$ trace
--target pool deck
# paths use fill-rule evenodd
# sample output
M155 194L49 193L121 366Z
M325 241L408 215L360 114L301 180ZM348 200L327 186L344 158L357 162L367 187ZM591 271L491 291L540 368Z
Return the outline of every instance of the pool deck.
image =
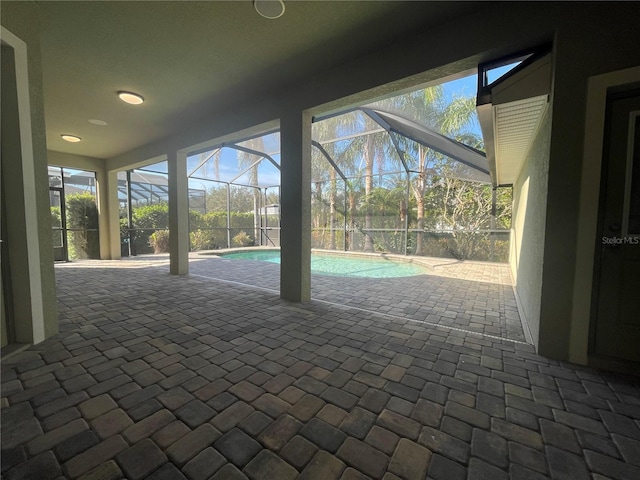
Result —
M482 262L463 262L451 259L421 258L416 260L428 267L428 274L408 277L384 278L340 277L312 274L311 296L313 300L355 307L371 312L386 314L391 322L395 317L519 341L527 341L517 308L509 268L506 264ZM193 253L190 258L190 270L192 274L261 288L278 293L280 284L280 268L278 264L251 260L226 259L222 257Z
M90 261L56 265L60 334L2 361L2 478L6 480L371 480L565 480L634 480L640 478L640 380L539 357L529 344L411 319L416 299L400 300L398 285L388 297L397 316L374 311L370 304L339 305L333 296L348 297L334 283L336 277L314 279L314 293L332 298L299 304L283 301L273 289L278 280L243 262L193 258L192 269L234 276L238 266L272 290L193 274L185 276L169 276L167 257L142 257L120 261ZM485 304L482 295L509 290L496 266L449 265L441 274L420 280L420 291L431 288L435 306L447 304L452 319L476 290L475 309ZM376 290L369 281L346 286L382 294L392 286ZM463 273L481 280L455 278ZM371 294L370 302L387 303Z

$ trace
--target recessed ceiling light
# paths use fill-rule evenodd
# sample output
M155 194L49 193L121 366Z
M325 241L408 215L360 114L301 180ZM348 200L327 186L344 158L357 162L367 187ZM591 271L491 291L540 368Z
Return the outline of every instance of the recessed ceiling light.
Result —
M134 105L142 104L144 102L144 98L142 96L135 93L123 91L119 91L118 94L119 98L125 102Z
M76 143L81 141L81 138L77 136L68 134L62 134L61 136L65 141L73 143Z
M97 119L89 119L88 122L94 125L101 126L105 126L108 124L105 121Z
M275 19L280 17L284 14L285 10L285 5L283 0L254 0L254 7L258 14L268 19Z

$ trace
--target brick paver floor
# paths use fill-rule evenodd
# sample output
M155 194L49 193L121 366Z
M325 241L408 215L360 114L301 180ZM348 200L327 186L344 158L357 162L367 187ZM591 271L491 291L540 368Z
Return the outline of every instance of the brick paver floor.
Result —
M2 365L2 478L9 480L108 479L193 480L382 479L386 480L463 479L640 479L640 381L536 356L533 347L523 342L422 321L369 307L316 300L301 304L287 303L271 291L198 276L170 277L163 258L116 262L81 262L57 266L60 334L7 359Z
M319 275L312 275L312 299L362 308L366 310L441 325L517 340L526 340L518 313L508 265L478 262L461 262L449 259L426 258L421 260L430 267L428 274L408 277L385 278L342 277ZM190 270L193 274L256 286L279 292L280 265L267 262L247 260L232 260L209 255L191 254Z

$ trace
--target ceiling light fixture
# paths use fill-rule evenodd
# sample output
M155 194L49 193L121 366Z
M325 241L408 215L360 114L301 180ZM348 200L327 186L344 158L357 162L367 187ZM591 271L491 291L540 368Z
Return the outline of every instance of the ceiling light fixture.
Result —
M144 102L144 98L140 95L135 93L124 91L119 91L118 94L119 98L123 101L130 104L134 105L138 105L143 103Z
M265 18L270 19L276 19L280 17L284 14L285 10L285 5L283 0L254 0L254 7L258 14Z
M61 136L65 141L73 143L76 143L81 141L81 138L77 136L68 134L62 134Z
M89 119L88 122L94 125L101 126L105 126L108 124L105 121L97 119Z

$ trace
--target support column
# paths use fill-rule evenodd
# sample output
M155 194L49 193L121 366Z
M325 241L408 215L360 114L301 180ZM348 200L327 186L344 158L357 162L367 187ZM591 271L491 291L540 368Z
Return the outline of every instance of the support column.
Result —
M285 299L297 302L310 300L311 280L310 265L311 239L311 116L305 112L293 111L285 114L281 119L280 131L281 151L281 277L280 297Z
M109 173L103 168L96 170L96 200L98 212L98 222L100 253L100 258L104 260L111 258L110 216L109 215L110 208L109 203Z
M188 181L186 165L187 156L185 152L172 152L167 155L168 165L169 211L169 222L170 236L169 240L170 256L170 273L176 275L188 274L189 270L188 260L189 248L189 217L188 194Z
M2 238L1 250L2 264L1 279L3 310L0 314L2 318L3 334L0 343L4 346L11 343L37 344L49 336L58 333L58 326L55 310L55 281L53 265L50 222L50 208L43 192L47 192L46 173L46 152L39 138L35 139L32 125L29 90L32 85L28 76L27 48L25 43L2 28L2 43L0 59L1 126L0 133L2 140L0 144L1 173L0 177ZM45 173L36 178L36 169ZM54 315L48 316L49 305ZM8 306L6 318L4 308Z
M106 212L108 227L103 229L103 225L102 220L100 224L101 254L101 258L109 258L113 260L120 259L121 255L120 223L119 214L120 207L118 195L118 180L116 171L109 171L107 174L107 181L104 189L105 191L107 207ZM108 236L107 247L108 245L107 257L103 257L103 251L102 240L105 234ZM100 203L104 194L100 193L99 199ZM102 185L99 185L100 190L103 190ZM101 217L104 215L101 212Z

